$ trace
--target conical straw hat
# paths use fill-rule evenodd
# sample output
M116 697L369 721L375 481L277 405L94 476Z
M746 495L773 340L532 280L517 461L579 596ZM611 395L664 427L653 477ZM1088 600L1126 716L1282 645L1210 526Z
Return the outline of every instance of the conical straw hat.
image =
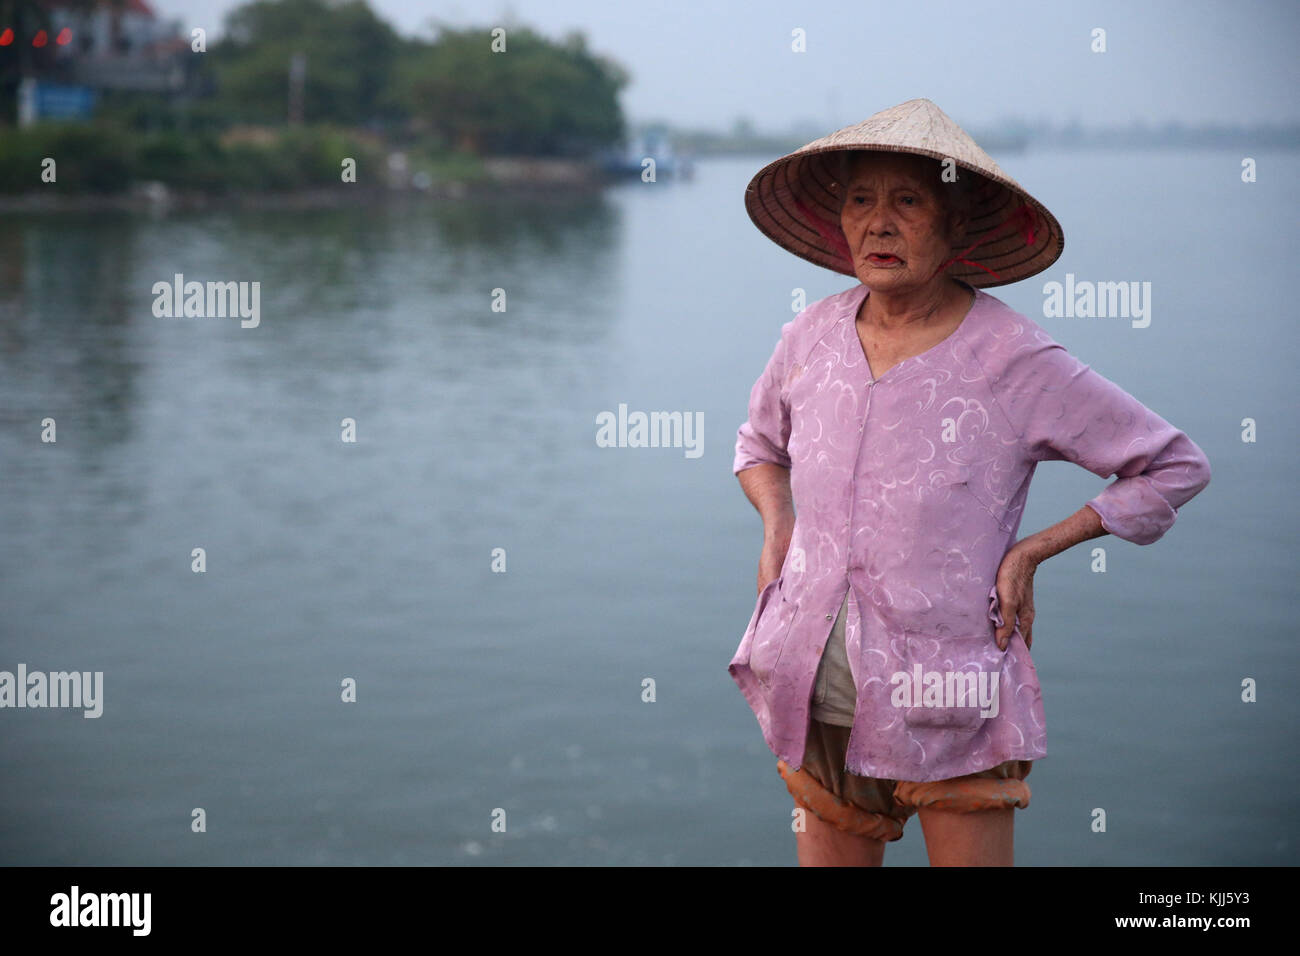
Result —
M752 220L764 234L787 250L814 263L846 275L857 276L840 223L839 151L870 150L911 153L956 162L958 178L972 172L978 176L964 242L946 269L947 274L981 288L1016 282L1047 269L1063 252L1063 230L1052 213L1007 174L957 124L928 99L913 99L814 141L762 168L746 187L745 205Z

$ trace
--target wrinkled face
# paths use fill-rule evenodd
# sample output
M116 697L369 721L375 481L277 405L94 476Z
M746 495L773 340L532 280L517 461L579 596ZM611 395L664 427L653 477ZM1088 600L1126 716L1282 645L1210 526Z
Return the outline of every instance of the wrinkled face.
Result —
M934 274L940 265L954 254L953 242L961 236L965 217L948 203L938 164L922 156L876 151L855 157L843 196L841 225L853 256L856 275L870 290L885 293L918 291L932 283L943 284L946 277Z

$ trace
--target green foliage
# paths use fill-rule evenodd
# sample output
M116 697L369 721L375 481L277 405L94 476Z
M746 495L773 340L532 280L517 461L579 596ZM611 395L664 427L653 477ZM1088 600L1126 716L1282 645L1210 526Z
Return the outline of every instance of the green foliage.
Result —
M171 131L133 137L136 145L131 171L131 178L137 181L160 181L176 189L219 190L226 178L222 165L222 152L216 140L209 135L185 134Z
M590 54L580 33L571 33L562 44L556 44L524 27L508 30L505 52L494 52L489 29L443 30L433 44L406 50L398 67L399 87L406 91L405 107L457 147L478 152L548 155L581 153L617 141L624 133L624 120L616 97L629 78L617 65Z
M438 137L445 147L480 153L579 155L618 141L625 132L618 96L630 79L620 66L587 50L584 34L574 31L556 43L523 26L508 28L505 52L493 52L491 28L442 29L433 43L401 38L363 2L330 3L325 0L256 0L233 11L226 20L226 37L212 49L209 68L218 91L214 107L232 122L281 123L287 119L290 61L295 53L305 53L304 114L306 121L372 125L409 119Z
M286 190L341 186L341 159L355 158L366 183L379 184L385 151L342 130L326 126L309 126L279 131L266 143L236 142L224 147L213 134L170 131L131 134L108 124L91 125L48 123L0 136L0 193L28 192L46 188L62 193L111 193L128 191L136 182L159 181L174 189L217 192ZM43 185L40 180L41 162L46 157L57 158L57 184Z
M93 123L49 122L0 134L0 193L41 190L41 161L48 156L58 160L58 181L49 187L61 193L125 191L137 182L158 181L180 190L287 190L338 185L342 157L356 157L366 185L381 182L385 148L347 129L384 130L385 140L406 152L410 168L442 181L474 182L484 178L483 154L585 155L622 139L625 123L617 98L630 79L621 66L588 50L581 31L554 42L523 26L507 27L505 52L493 52L492 26L440 30L433 41L401 37L362 0L252 0L228 14L224 36L193 66L192 82L180 97L135 91L104 91ZM302 126L287 126L290 60L299 52L306 56ZM0 52L0 95L11 115L18 74L33 64L19 61L15 48ZM36 0L17 0L27 23L41 17ZM244 124L261 125L261 131L233 129Z
M235 9L225 20L225 35L208 53L218 89L217 100L233 122L281 123L287 120L290 61L295 53L305 54L304 117L307 122L366 123L380 116L400 40L388 24L377 17L363 0L335 4L322 0L258 0Z
M413 163L413 167L421 169L429 173L434 181L453 181L463 183L483 182L487 180L487 173L480 158L471 154L456 152L438 153L428 160L417 157Z
M131 180L132 140L125 132L113 126L102 124L41 123L19 132L11 131L0 137L0 192L21 192L47 188L76 192L109 193L123 189ZM41 182L42 162L47 157L56 159L57 185L46 185Z

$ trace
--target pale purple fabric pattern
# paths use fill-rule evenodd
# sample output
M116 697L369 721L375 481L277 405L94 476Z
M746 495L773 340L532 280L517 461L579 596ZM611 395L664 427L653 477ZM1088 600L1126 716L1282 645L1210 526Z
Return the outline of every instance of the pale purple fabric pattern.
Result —
M961 325L940 344L889 369L873 382L854 324L868 289L860 284L812 304L785 326L774 353L751 393L748 420L738 429L733 472L768 462L789 468L797 521L782 572L762 593L728 669L751 707L770 749L794 768L801 767L816 669L846 591L850 592L845 639L859 699L847 752L847 769L858 775L927 782L982 771L1010 759L1038 760L1047 754L1044 713L1036 671L1018 626L1005 652L998 649L993 629L1002 622L995 581L1002 558L1015 541L1030 482L1039 461L1069 460L1113 482L1088 503L1109 533L1140 545L1157 541L1175 522L1177 509L1208 485L1211 467L1203 451L1184 434L1053 341L1039 325L981 290ZM894 699L896 672L913 674L921 672L986 673L998 686L997 716L981 716L979 706L915 706Z

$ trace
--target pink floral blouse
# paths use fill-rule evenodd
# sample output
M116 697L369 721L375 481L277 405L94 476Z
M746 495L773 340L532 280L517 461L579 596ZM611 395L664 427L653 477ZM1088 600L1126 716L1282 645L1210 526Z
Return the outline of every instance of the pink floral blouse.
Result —
M845 641L858 696L846 767L857 775L927 782L982 771L1010 759L1034 760L1046 756L1045 721L1036 671L1018 626L1005 652L998 649L993 630L1002 623L995 583L1002 557L1014 542L1031 480L1039 461L1067 460L1114 481L1090 502L1107 532L1140 545L1154 543L1174 524L1178 508L1209 484L1211 470L1205 453L1184 434L1053 341L1039 325L981 290L959 327L937 346L897 364L873 381L856 330L856 315L869 290L861 284L812 304L783 327L780 341L750 396L748 420L738 429L733 472L770 462L788 468L797 520L781 574L764 588L729 668L773 752L795 769L802 765L814 679L837 612L849 591Z

